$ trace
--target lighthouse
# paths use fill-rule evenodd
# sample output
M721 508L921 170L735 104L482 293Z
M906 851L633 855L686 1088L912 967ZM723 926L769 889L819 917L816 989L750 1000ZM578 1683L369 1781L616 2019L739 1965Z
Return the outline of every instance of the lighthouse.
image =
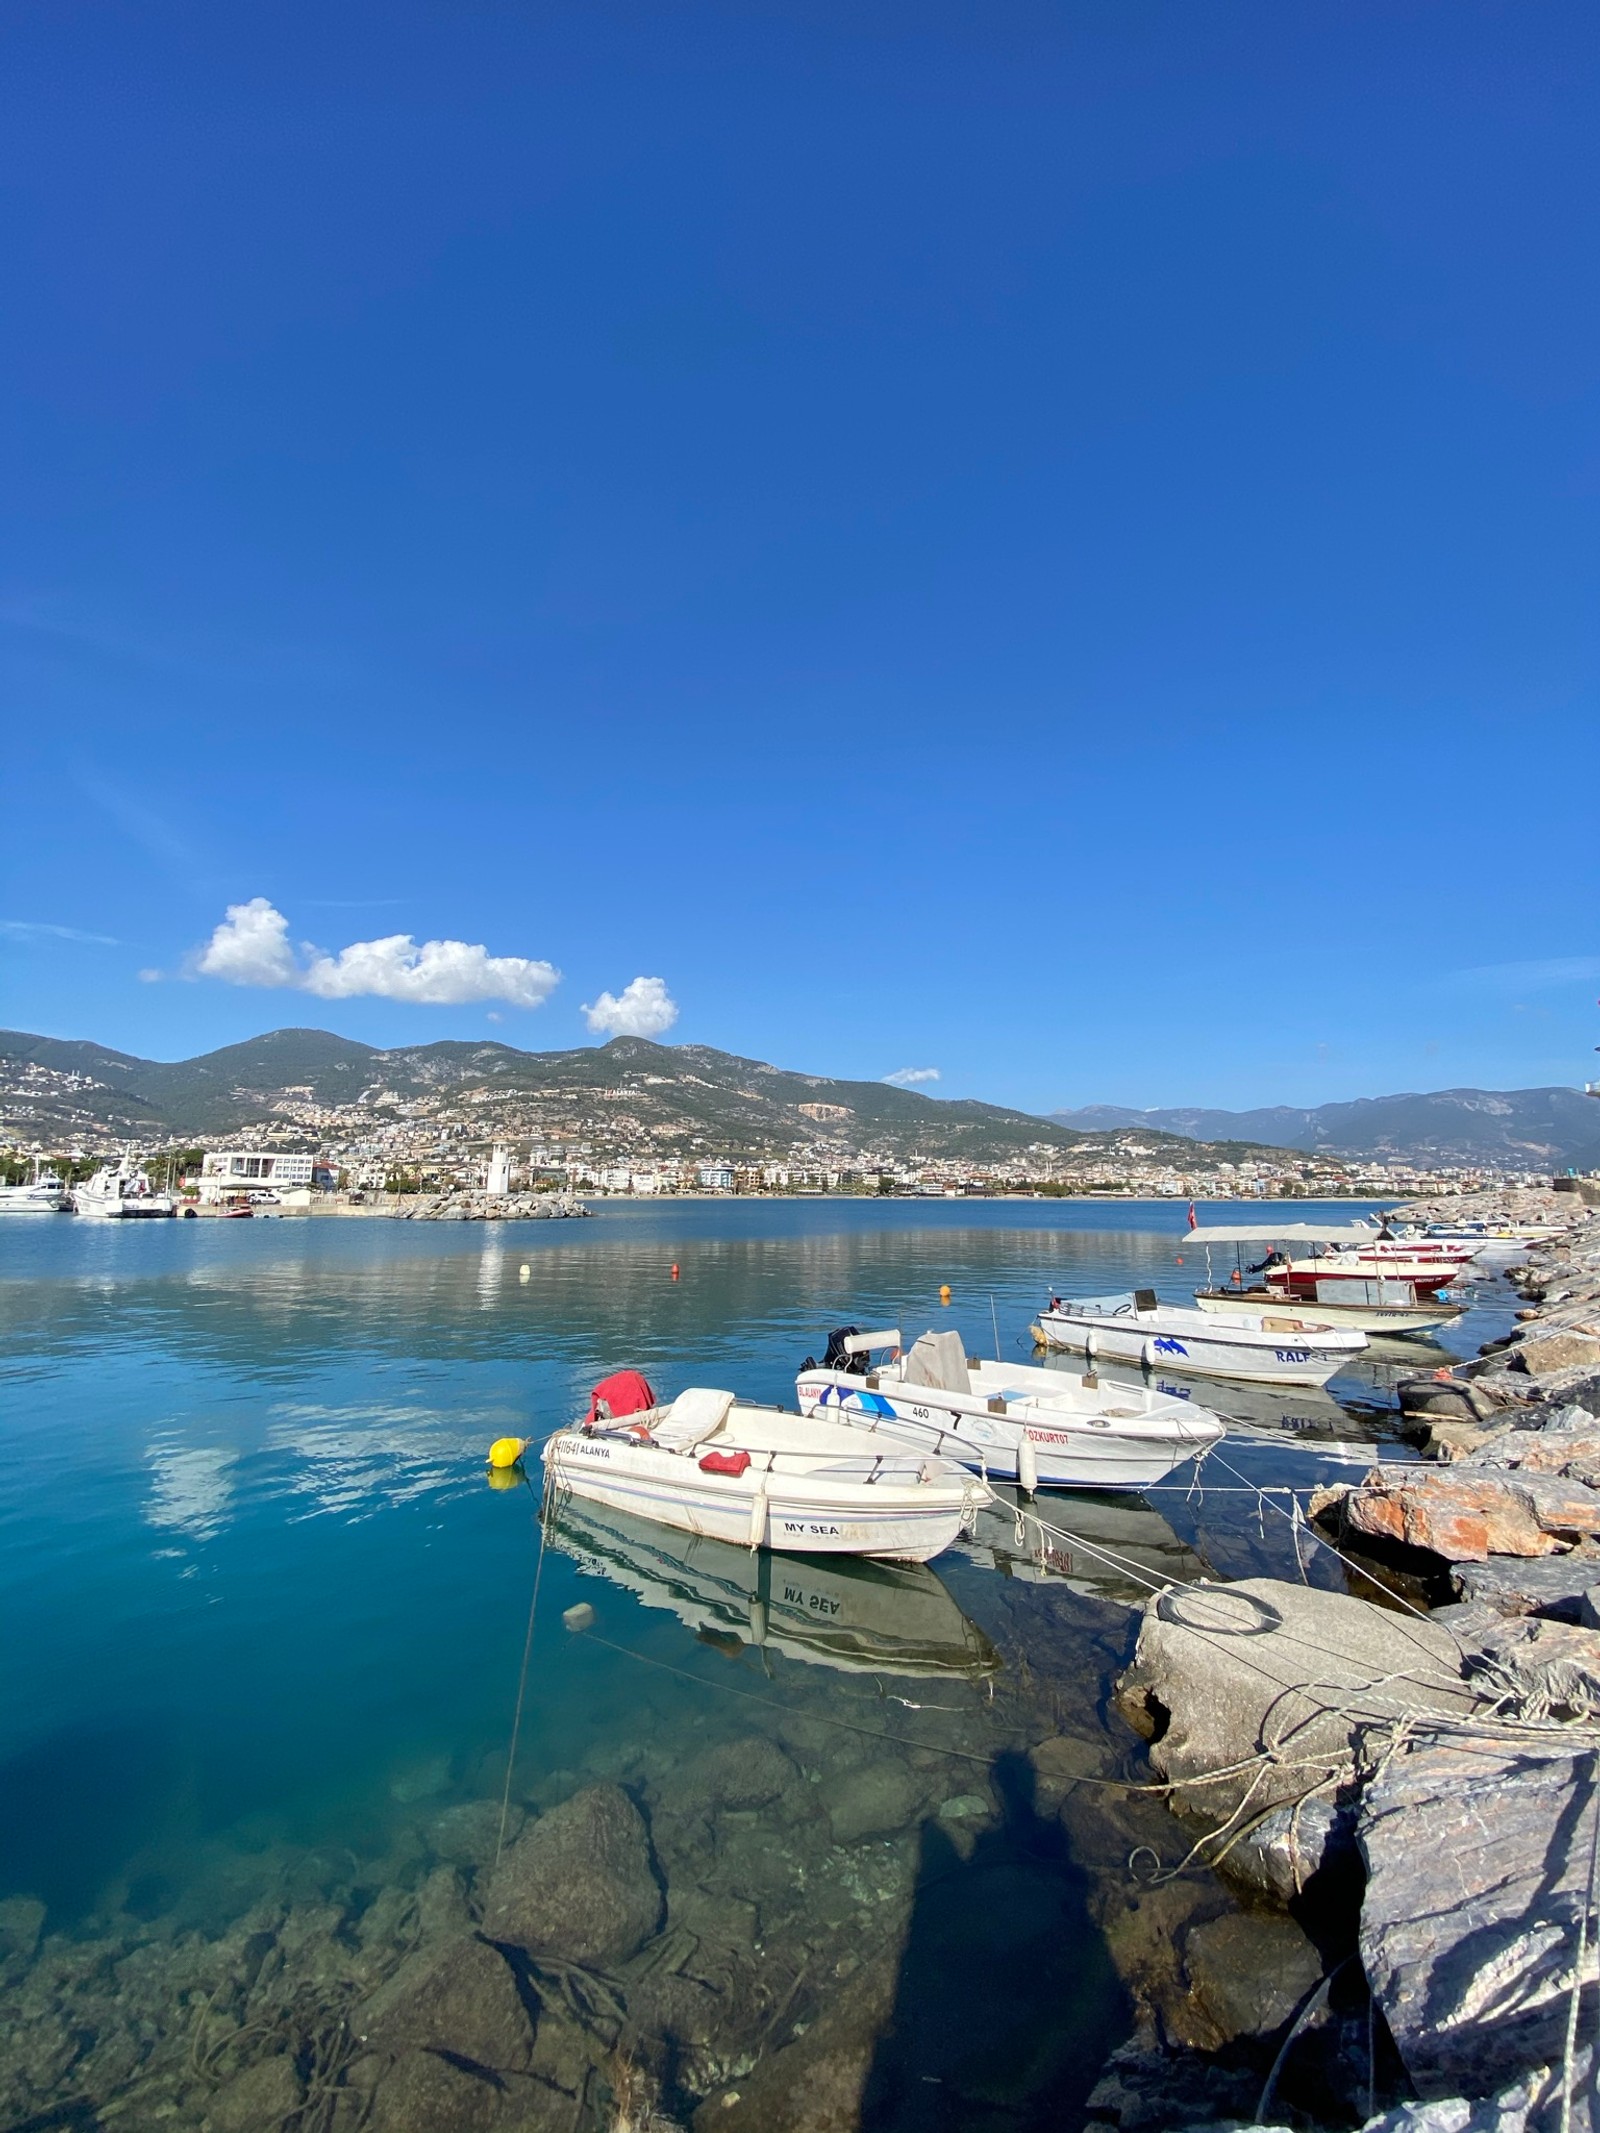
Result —
M491 1198L508 1196L510 1188L510 1158L508 1148L502 1144L495 1143L487 1172L486 1193Z

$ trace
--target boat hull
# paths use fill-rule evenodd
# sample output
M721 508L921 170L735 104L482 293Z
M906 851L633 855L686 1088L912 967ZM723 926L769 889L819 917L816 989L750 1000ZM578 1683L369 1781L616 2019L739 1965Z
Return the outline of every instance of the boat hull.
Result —
M1086 1321L1044 1311L1037 1323L1045 1345L1052 1349L1157 1370L1277 1385L1321 1386L1359 1351L1355 1346L1322 1349L1287 1332L1255 1341L1197 1328L1180 1333L1161 1333L1140 1327L1136 1320L1121 1325L1115 1319Z
M945 1484L880 1484L868 1489L831 1484L825 1476L731 1476L706 1473L695 1460L620 1439L563 1430L549 1440L542 1455L553 1484L598 1504L686 1532L749 1547L763 1547L786 1553L855 1555L916 1562L928 1561L951 1545L972 1513L964 1490Z
M1184 1426L1181 1419L1159 1436L1117 1431L1114 1419L1019 1417L989 1413L983 1401L971 1401L924 1386L900 1386L880 1373L872 1386L848 1372L802 1371L795 1388L801 1413L821 1415L944 1457L993 1479L1017 1481L1024 1437L1033 1451L1038 1488L1123 1492L1152 1487L1215 1442L1215 1431Z
M1353 1328L1370 1336L1394 1335L1407 1336L1454 1324L1462 1315L1461 1307L1439 1301L1421 1301L1409 1305L1348 1301L1332 1302L1320 1297L1304 1307L1329 1324ZM1243 1306L1274 1310L1297 1307L1299 1301L1263 1290L1195 1291L1195 1301L1200 1309L1211 1312L1236 1311Z

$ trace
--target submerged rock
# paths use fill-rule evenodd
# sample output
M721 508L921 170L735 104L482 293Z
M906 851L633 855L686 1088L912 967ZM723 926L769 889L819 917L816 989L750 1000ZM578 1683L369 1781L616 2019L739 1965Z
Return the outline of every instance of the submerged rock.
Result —
M212 2098L204 2122L206 2133L261 2133L261 2129L277 2126L288 2115L299 2110L305 2092L292 2058L284 2052L254 2063L228 2083Z
M478 1935L470 1935L446 1947L423 1976L390 2001L365 2032L370 2043L395 2051L413 2048L443 2052L497 2073L525 2071L532 2059L534 2030L515 1978L504 1956Z
M1322 1962L1311 1942L1293 1921L1284 1915L1258 1917L1236 1912L1191 1928L1185 1943L1184 1960L1193 1999L1212 2035L1208 2041L1213 2047L1240 2037L1267 2035L1283 2027L1322 1976Z
M456 2133L490 2133L502 2116L503 2091L499 2083L431 2050L403 2050L381 2077L364 2123L367 2133Z
M623 1961L658 1930L664 1908L647 1830L639 1810L618 1786L603 1784L587 1787L530 1824L503 1856L489 1887L483 1923L489 1937L537 1952L549 1952L579 1963L606 1965Z
M430 1851L439 1860L456 1866L478 1866L492 1862L501 1839L502 1807L498 1800L485 1799L460 1803L441 1812L428 1827L427 1838ZM526 1819L521 1807L511 1801L504 1810L504 1844L514 1843Z
M37 1947L47 1913L45 1904L38 1899L26 1896L13 1896L0 1901L0 1957L11 1956L31 1958Z
M800 1780L792 1760L774 1740L760 1734L712 1747L683 1767L662 1790L674 1810L683 1813L703 1813L719 1809L744 1809L765 1805Z
M916 1774L899 1758L885 1756L843 1774L828 1787L827 1800L830 1827L835 1843L846 1844L903 1829L916 1815L922 1801L922 1786Z

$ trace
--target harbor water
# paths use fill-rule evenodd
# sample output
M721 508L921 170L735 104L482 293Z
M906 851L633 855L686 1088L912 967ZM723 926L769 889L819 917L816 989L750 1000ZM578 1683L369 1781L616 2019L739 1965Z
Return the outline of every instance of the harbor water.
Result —
M1172 1204L827 1202L603 1203L589 1222L426 1226L369 1218L118 1225L33 1217L0 1233L6 1395L0 1516L0 1980L11 2015L0 2043L0 2126L398 2127L683 2125L704 2106L728 2126L784 2123L775 2063L822 2083L865 2066L861 2123L926 2129L1073 2127L1106 2055L1150 2008L1179 2023L1174 1949L1235 1899L1199 1867L1159 1884L1129 1860L1179 1861L1188 1842L1161 1806L1132 1790L1149 1770L1109 1697L1147 1591L1171 1579L1269 1574L1340 1585L1344 1571L1255 1490L1350 1475L1367 1442L1395 1452L1392 1382L1504 1331L1515 1298L1490 1277L1447 1342L1377 1347L1324 1395L1170 1381L1253 1431L1142 1498L1051 1497L1049 1548L991 1509L973 1540L918 1572L755 1559L572 1506L543 1533L534 1488L488 1486L486 1446L560 1425L610 1369L640 1368L664 1396L699 1383L791 1405L796 1367L839 1325L959 1328L970 1352L1032 1359L1028 1325L1046 1298L1146 1285L1178 1301L1204 1277ZM648 1830L647 1930L626 1953L519 1970L531 2044L513 2075L495 2071L488 2042L422 2030L411 1981L479 1931L495 1859L537 1816L617 1787ZM431 2102L398 2085L419 2049L431 2055Z

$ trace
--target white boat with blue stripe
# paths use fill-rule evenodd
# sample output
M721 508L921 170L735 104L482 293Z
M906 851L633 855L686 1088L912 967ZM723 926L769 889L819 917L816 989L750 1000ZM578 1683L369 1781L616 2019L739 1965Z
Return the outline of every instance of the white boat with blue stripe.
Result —
M1159 1301L1154 1291L1146 1289L1076 1300L1054 1299L1040 1315L1035 1330L1043 1347L1156 1370L1282 1385L1320 1386L1368 1346L1365 1334L1353 1327L1332 1325L1287 1303L1280 1309L1204 1309Z
M864 1333L845 1327L832 1334L822 1364L807 1359L796 1381L801 1411L820 1422L824 1417L955 1460L991 1479L1014 1481L1025 1489L1137 1490L1155 1486L1178 1466L1207 1452L1225 1432L1222 1422L1194 1402L1142 1386L1100 1384L1092 1369L1084 1374L968 1357L958 1332L926 1332L902 1355L898 1328Z

